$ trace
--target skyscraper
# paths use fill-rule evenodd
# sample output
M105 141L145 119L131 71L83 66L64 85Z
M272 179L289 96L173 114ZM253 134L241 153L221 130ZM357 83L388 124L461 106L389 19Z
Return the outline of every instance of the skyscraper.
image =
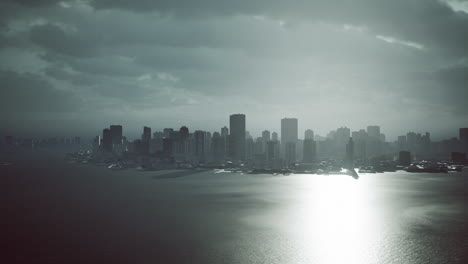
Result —
M169 138L170 137L172 132L174 131L173 128L165 128L164 127L163 132L165 138Z
M220 162L224 161L225 151L225 142L223 138L220 134L219 132L214 132L211 141L212 139L211 148L211 152L213 157L213 161Z
M468 128L460 128L459 131L459 139L461 143L462 147L462 151L466 153L468 153Z
M284 144L284 154L285 158L286 166L288 166L296 162L296 142L293 142L289 141Z
M314 133L311 129L307 129L304 134L304 139L312 139L313 141L314 137Z
M143 133L141 139L141 149L140 154L147 155L150 153L150 148L151 132L151 128L145 126L143 129Z
M264 142L270 141L270 131L266 130L265 129L262 133L262 138Z
M346 146L346 154L345 163L348 169L352 169L354 166L354 142L352 138L350 137Z
M189 130L186 126L182 126L179 131L180 142L181 141L185 141L189 136Z
M111 130L107 128L103 130L102 143L102 148L106 151L112 151L112 143Z
M198 130L194 132L194 156L200 161L204 161L206 152L205 149L206 143L205 145L206 133L207 132Z
M298 139L298 119L296 118L284 118L282 119L281 120L281 142L283 143L292 142L296 142Z
M221 137L227 137L229 134L229 130L225 125L222 129L221 127Z
M229 149L230 153L230 157L235 160L242 160L245 158L246 130L246 116L243 114L234 114L230 116L230 125L229 129L230 131L230 135L229 139L230 143Z
M277 132L273 132L272 135L272 136L271 140L274 141L278 141L278 133Z
M373 139L380 140L380 126L368 126L367 129L367 133L369 138Z
M311 138L305 138L303 142L303 162L309 163L314 161L316 156L316 146L315 141Z
M379 156L381 153L381 149L380 126L368 126L367 129L368 138L366 146L366 151L368 156Z
M123 137L122 126L120 125L112 125L110 126L110 130L112 145L113 149L118 148L122 145L122 135Z

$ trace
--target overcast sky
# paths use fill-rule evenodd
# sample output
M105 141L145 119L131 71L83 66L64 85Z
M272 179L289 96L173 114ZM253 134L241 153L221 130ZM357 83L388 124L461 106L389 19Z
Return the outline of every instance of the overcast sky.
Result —
M298 0L106 0L84 1L28 0L2 0L0 4L0 134L13 133L23 135L94 135L110 124L124 124L124 134L140 134L144 124L156 129L186 125L191 129L218 130L228 123L228 116L233 113L246 113L248 130L256 137L264 129L279 132L281 117L295 117L299 119L300 138L306 128L310 128L322 135L343 125L355 130L374 124L379 125L390 140L409 131L422 132L429 131L437 138L457 135L459 127L468 127L468 1L406 0L334 0L320 1Z

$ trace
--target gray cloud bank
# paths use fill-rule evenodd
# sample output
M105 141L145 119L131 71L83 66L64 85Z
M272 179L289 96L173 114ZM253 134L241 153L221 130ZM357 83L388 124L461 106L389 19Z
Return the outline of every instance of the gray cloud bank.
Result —
M229 114L239 112L247 113L248 129L255 134L264 129L279 130L279 119L285 116L299 117L301 129L311 128L321 134L344 124L356 130L369 124L380 124L391 138L407 131L430 131L441 137L455 134L457 128L468 125L468 7L467 2L434 0L394 1L358 0L308 1L252 0L230 1L210 0L150 1L99 0L91 1L11 1L0 2L0 84L2 88L0 133L29 133L28 124L34 127L45 122L49 124L43 133L94 133L111 123L120 123L129 129L149 125L157 129L187 125L192 128L213 130L225 125Z

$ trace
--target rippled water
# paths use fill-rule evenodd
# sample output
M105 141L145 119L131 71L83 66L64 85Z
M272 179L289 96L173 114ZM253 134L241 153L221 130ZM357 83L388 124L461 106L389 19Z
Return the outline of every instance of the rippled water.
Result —
M56 164L56 166L33 165L1 168L2 198L2 206L8 214L7 218L2 217L6 257L15 257L17 262L41 263L45 260L51 263L77 262L152 263L468 263L468 173L433 174L411 174L403 172L363 175L357 180L347 176L294 175L287 176L254 175L206 172L195 174L182 174L161 172L113 171L90 166Z

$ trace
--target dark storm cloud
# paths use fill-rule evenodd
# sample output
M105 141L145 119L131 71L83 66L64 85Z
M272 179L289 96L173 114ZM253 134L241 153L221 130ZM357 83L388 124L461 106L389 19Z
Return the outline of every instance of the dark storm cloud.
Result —
M108 9L126 9L141 12L156 11L166 14L173 14L182 18L187 17L196 17L200 19L209 16L220 16L241 14L254 15L264 15L292 21L301 20L326 21L334 23L345 23L357 25L364 25L377 34L388 35L410 41L418 42L430 47L442 49L459 54L466 54L466 48L468 44L468 17L466 13L453 11L447 4L441 1L415 0L411 1L403 0L365 0L349 1L345 0L323 1L315 1L301 0L295 1L273 0L246 0L236 1L204 0L198 1L184 0L180 1L162 0L153 1L149 0L130 1L120 0L95 0L91 3L97 8Z
M75 35L71 33L67 33L62 29L55 25L47 24L45 25L35 26L32 28L30 33L31 37L31 41L43 47L48 50L62 54L78 57L88 57L97 54L97 46L93 45L85 36L81 37Z
M80 106L80 100L75 97L73 93L66 91L56 89L48 82L36 74L26 73L22 74L9 71L0 71L0 82L2 90L2 95L0 98L0 110L12 113L19 112L69 112L76 111Z
M4 1L18 4L31 7L41 7L55 4L61 1L62 0L6 0Z
M466 72L468 53L468 16L466 12L455 12L446 2L437 0L392 1L374 0L292 1L270 0L129 1L119 0L30 1L8 1L0 3L0 67L3 87L8 87L13 99L32 94L30 105L6 103L10 112L30 109L67 110L63 102L70 106L76 118L88 119L86 111L92 111L96 119L114 115L115 121L154 119L168 120L170 115L185 116L189 119L224 119L229 112L266 113L274 120L264 125L269 126L285 115L297 116L306 123L315 124L312 120L321 120L319 125L330 129L342 125L364 126L370 123L379 123L386 127L417 126L426 117L456 114L452 123L467 122L468 108L462 98L466 98ZM33 102L32 97L51 104ZM84 103L79 107L75 107L78 100ZM269 118L258 115L257 120ZM10 88L22 87L16 92ZM72 99L71 95L78 95L78 99Z

